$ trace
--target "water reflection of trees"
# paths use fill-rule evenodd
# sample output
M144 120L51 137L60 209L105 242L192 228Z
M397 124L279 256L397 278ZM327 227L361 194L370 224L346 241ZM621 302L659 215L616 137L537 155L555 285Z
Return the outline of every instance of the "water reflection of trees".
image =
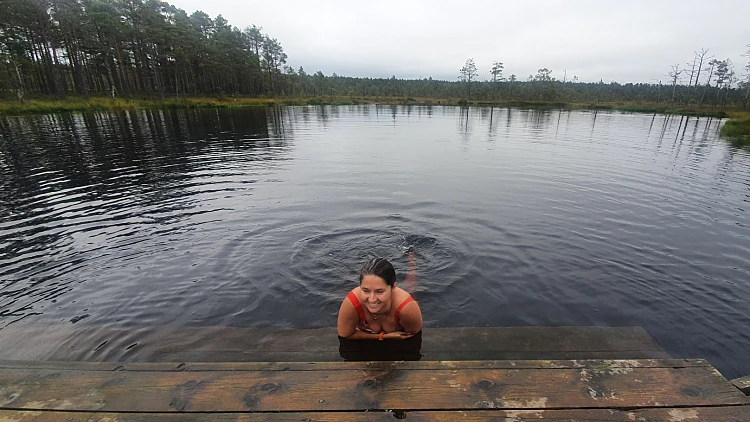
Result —
M124 111L108 113L69 114L24 118L4 119L0 124L0 166L3 170L2 187L19 186L25 197L32 197L41 191L33 176L41 172L53 172L65 178L64 188L69 188L91 184L94 189L106 189L108 178L124 168L135 168L140 175L129 182L135 188L199 170L208 164L193 157L208 154L217 154L226 159L235 159L226 152L239 153L242 161L263 161L276 159L287 151L278 147L278 141L292 131L291 124L280 109L271 110L247 108L241 109ZM2 189L15 192L15 201L4 201L4 206L16 211L24 202L18 200L19 189Z
M553 111L549 109L530 109L526 114L527 125L534 129L534 133L540 134L552 125Z
M0 245L0 319L19 318L32 313L33 303L62 294L73 280L64 281L62 275L78 266L83 259L73 240L74 233L122 224L130 230L138 230L134 226L172 222L189 216L197 201L193 187L210 181L212 174L233 175L252 183L253 173L271 171L289 152L294 122L283 109L241 108L232 109L155 110L53 115L0 119ZM46 266L57 266L61 262L71 269L50 269Z
M465 149L468 145L473 131L473 119L471 115L471 107L460 107L459 112L457 124L458 125L457 130L462 144Z
M319 122L322 123L323 127L327 127L330 117L330 106L320 105L321 106L316 106L316 114Z

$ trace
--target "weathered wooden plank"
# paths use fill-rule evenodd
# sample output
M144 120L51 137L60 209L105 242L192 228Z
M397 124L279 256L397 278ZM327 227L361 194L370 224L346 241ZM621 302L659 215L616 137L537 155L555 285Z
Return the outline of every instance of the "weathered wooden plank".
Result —
M713 421L717 422L750 420L750 406L723 406L718 407L666 408L631 410L609 409L545 409L521 410L419 411L326 412L244 413L114 413L37 411L10 411L0 410L0 421L28 422L56 422L60 421L79 422L107 421L134 422L180 421L193 422L215 421L219 422L294 421L344 422L371 421L391 422L395 420L394 413L408 421L506 421L545 420L630 422L643 420L650 421Z
M438 422L459 420L466 421L517 421L540 420L571 421L609 421L613 422L652 421L687 422L691 421L734 422L750 420L750 406L727 406L722 407L661 408L628 410L614 409L562 409L546 410L548 409L498 411L494 410L475 411L433 412L406 412L407 421L434 421Z
M560 360L583 359L671 359L670 355L662 351L623 350L613 351L570 351L566 352L548 351L513 351L509 352L497 351L487 351L447 352L423 350L422 356L422 360L538 360L543 359Z
M734 379L731 381L733 385L741 391L746 395L750 396L750 375L743 377Z
M588 366L598 367L604 365L611 367L669 368L702 367L711 367L705 359L646 359L640 360L618 359L609 360L603 359L592 359L590 360L490 360L468 361L395 361L347 362L164 362L142 363L44 361L10 361L0 360L0 369L42 369L100 371L162 371L167 372L198 371L294 371L349 370L394 367L413 370L454 369L527 369L531 368L546 369L582 368Z
M36 409L156 412L184 411L199 412L230 411L315 411L383 409L403 409L426 410L495 408L511 409L551 408L632 408L747 404L747 398L711 367L647 368L602 365L582 368L539 369L456 369L412 370L386 366L363 370L277 371L131 372L67 371L32 369L4 369L0 374L0 407L8 409Z
M525 351L529 352L546 351L629 351L638 350L659 351L663 350L648 334L642 327L601 327L581 326L533 327L462 327L434 329L425 331L423 338L423 349L457 352L466 352L486 350L501 351Z
M462 352L453 352L431 351L422 348L422 360L535 360L548 359L559 360L582 359L668 359L672 357L665 352L633 350L627 351L576 351L566 352L544 351L519 351L507 352L482 350ZM302 351L294 352L260 352L216 350L218 351L192 350L184 350L165 353L161 351L150 353L147 359L121 359L128 361L223 361L253 361L257 362L268 361L340 361L344 360L338 352L334 350L319 352ZM384 357L369 355L355 360L379 360ZM388 360L406 359L407 358L392 355L384 358Z

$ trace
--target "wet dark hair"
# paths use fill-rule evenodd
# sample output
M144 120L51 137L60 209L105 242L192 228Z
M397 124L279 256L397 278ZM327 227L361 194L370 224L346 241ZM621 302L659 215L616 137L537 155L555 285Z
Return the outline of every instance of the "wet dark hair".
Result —
M387 285L393 287L396 281L396 274L394 268L390 262L383 258L374 258L367 261L364 265L360 273L359 279L360 285L365 275L374 275L383 279Z

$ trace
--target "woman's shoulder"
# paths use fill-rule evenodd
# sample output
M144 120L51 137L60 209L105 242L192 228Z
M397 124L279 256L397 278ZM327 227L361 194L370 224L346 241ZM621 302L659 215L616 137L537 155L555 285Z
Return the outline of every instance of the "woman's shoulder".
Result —
M411 294L405 290L398 287L396 287L396 301L397 306L399 306L403 303L413 298Z
M352 294L356 299L359 295L359 287L357 287L353 289L342 299L344 303L348 302L352 302ZM359 301L358 298L357 303ZM351 304L354 305L354 303Z
M396 311L399 325L405 329L406 331L414 333L421 330L422 324L422 317L421 310L417 302L413 298L409 292L403 291L403 296L395 301Z

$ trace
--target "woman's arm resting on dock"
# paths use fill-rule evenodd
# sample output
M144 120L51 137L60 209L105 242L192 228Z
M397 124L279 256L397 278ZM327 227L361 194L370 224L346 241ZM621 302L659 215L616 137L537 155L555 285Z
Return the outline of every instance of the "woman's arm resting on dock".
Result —
M381 334L383 334L383 340L401 339L405 339L409 338L413 336L413 334L404 332L396 332L375 334L373 333L364 332L356 328L354 333L346 338L348 340L379 340Z
M359 318L357 311L351 302L346 297L342 303L338 315L338 320L337 324L338 330L338 335L341 337L347 338L361 332L356 329ZM378 335L374 335L376 339ZM361 334L367 334L366 332ZM355 337L351 337L353 340Z
M378 340L381 334L376 334L364 332L356 328L359 321L359 315L354 307L348 299L344 299L340 308L337 325L338 329L338 336L352 340ZM415 301L404 307L400 314L400 323L407 332L399 332L385 333L382 339L406 339L411 337L421 329L422 322L421 313ZM409 328L418 328L414 331L409 331ZM418 321L414 314L415 310Z
M380 334L377 334L364 332L358 329L355 329L354 333L345 338L348 340L380 340ZM383 340L391 340L395 339L404 340L412 337L415 333L410 333L398 331L394 332L387 333L383 333Z
M359 315L354 307L348 299L344 299L339 311L338 320L338 336L352 340L380 340L380 334L368 333L357 329L357 324L359 321ZM411 337L413 333L397 332L383 334L383 339L405 339Z

